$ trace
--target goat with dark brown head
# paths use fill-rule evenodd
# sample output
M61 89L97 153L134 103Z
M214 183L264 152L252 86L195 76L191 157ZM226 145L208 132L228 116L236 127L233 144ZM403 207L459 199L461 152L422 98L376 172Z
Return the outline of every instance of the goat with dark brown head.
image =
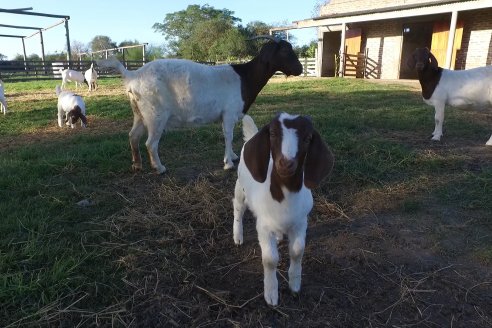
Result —
M438 66L438 61L428 48L417 48L407 60L408 67L417 71L422 90L422 95L424 102L435 108L435 128L432 134L432 140L439 141L443 134L443 127L445 106L448 105L455 107L468 107L480 109L489 108L492 104L492 66L479 67L465 70L454 70L444 69ZM492 147L492 135L485 144Z
M262 250L262 259L264 270L264 298L269 305L278 305L278 282L276 276L276 268L278 261L277 241L287 234L289 241L290 264L289 273L289 287L294 292L299 292L301 281L301 262L304 251L307 217L313 206L311 189L317 186L332 171L334 160L331 150L326 146L318 132L314 128L310 118L302 116L281 113L259 131L249 116L243 117L243 132L245 140L238 169L238 175L233 202L234 208L234 223L233 227L234 241L237 245L243 244L243 235L242 218L247 205L257 218L256 224L259 242Z

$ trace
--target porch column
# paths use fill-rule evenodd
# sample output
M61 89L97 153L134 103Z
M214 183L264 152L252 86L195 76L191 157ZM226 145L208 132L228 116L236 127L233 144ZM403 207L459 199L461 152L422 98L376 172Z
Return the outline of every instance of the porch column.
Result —
M447 69L451 69L451 63L453 55L454 43L456 31L457 19L458 13L457 11L453 11L452 13L450 26L448 40L447 47L445 68Z
M339 54L340 54L339 59L339 76L344 76L344 64L343 66L345 55L345 51L346 31L346 22L343 22L342 24L341 35L341 42Z

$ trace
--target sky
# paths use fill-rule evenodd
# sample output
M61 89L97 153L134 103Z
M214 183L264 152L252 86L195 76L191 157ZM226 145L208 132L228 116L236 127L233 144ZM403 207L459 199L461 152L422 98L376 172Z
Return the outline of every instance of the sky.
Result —
M89 0L77 1L67 0L63 1L55 0L0 0L0 9L14 9L32 7L34 12L70 16L69 23L70 42L77 41L87 45L97 35L104 35L110 37L113 42L118 43L127 40L137 40L142 43L158 46L165 44L164 36L151 28L154 23L162 23L166 14L184 10L190 5L208 5L217 9L227 9L233 11L233 16L241 19L241 24L245 25L253 21L261 21L268 24L277 25L289 25L294 21L312 18L315 14L315 7L319 0L306 0L301 2L297 0L229 0L189 1L169 1L147 0L130 1L122 0ZM47 28L63 20L62 19L0 13L0 24ZM64 23L55 27L43 32L45 54L65 51L66 41ZM17 54L22 54L22 39L0 37L0 53L11 59ZM316 28L293 30L288 33L295 37L297 46L307 44L316 39ZM41 43L39 34L25 40L27 56L33 53L41 55ZM0 27L0 34L10 34L28 36L36 32L35 30Z

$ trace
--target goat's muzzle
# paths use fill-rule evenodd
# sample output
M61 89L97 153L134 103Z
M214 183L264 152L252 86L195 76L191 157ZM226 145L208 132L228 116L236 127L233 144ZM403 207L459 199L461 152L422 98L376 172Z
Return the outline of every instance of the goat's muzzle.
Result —
M420 61L416 63L415 67L417 71L423 71L425 67L425 64L422 62Z
M279 160L276 162L276 166L277 172L281 177L289 177L295 174L296 170L297 170L298 164L297 158L292 159L288 159L283 156L281 156Z

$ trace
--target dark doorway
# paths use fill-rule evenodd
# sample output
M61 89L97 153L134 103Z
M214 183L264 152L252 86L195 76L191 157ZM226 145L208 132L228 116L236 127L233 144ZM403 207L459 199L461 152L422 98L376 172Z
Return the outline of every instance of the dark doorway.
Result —
M431 48L433 31L433 22L424 22L422 23L409 23L403 25L403 35L402 52L400 68L400 79L418 79L417 72L408 68L406 64L407 59L412 52L417 48L422 47L426 47Z
M339 31L337 32L325 32L323 36L323 58L322 63L321 76L326 77L334 77L337 70L337 59L339 54L341 43L341 32Z

